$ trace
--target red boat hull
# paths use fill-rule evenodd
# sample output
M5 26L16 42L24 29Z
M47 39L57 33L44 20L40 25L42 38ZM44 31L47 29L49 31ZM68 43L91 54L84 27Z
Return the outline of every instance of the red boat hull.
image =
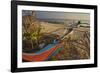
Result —
M53 52L57 50L58 48L62 46L62 43L58 44L48 50L45 51L39 54L32 55L32 54L23 53L22 56L23 60L27 61L31 61L29 62L34 61L43 61L47 59L52 53Z

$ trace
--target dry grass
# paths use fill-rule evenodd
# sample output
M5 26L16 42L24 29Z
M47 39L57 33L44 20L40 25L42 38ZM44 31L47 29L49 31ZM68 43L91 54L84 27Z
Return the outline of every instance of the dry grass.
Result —
M64 41L65 42L64 46L60 52L55 56L53 56L53 60L71 60L84 59L89 59L90 57L90 36L88 31L80 32L82 31L77 31L77 33L81 33L81 35L73 34L65 38ZM60 57L58 57L59 54Z

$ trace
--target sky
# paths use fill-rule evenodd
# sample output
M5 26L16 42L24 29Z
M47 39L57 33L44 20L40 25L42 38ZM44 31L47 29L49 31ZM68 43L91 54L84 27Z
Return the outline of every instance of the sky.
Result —
M50 12L46 11L36 11L36 18L43 19L68 19L81 20L90 20L90 14L88 13L82 13L68 12L56 12L48 11ZM26 10L24 10L23 13L23 15L30 14L32 13L32 11Z
M48 11L50 12L44 11L36 11L36 17L42 19L68 19L81 20L89 20L90 18L90 14L88 13L82 13L68 12L52 12Z

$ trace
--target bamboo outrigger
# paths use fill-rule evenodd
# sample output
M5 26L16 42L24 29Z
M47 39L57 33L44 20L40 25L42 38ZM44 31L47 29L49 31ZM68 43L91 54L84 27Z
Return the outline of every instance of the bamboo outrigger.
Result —
M47 60L53 55L57 54L62 48L64 44L64 42L62 40L64 39L65 35L69 34L72 30L72 27L70 30L65 33L62 37L59 38L61 39L55 40L54 41L54 42L50 44L49 43L46 47L39 51L35 53L30 53L32 54L28 53L22 53L22 56L23 60L27 61L31 61L29 62L34 61L43 61Z

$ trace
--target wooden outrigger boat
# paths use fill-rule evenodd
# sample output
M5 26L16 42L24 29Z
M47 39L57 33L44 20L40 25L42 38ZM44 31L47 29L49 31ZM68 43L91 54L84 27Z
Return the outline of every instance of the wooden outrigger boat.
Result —
M22 56L23 60L30 62L35 61L44 61L49 59L52 55L56 55L62 48L64 44L63 39L65 35L69 34L72 30L72 29L68 31L58 40L54 40L54 42L50 44L49 44L41 50L35 53L24 53L23 51Z

